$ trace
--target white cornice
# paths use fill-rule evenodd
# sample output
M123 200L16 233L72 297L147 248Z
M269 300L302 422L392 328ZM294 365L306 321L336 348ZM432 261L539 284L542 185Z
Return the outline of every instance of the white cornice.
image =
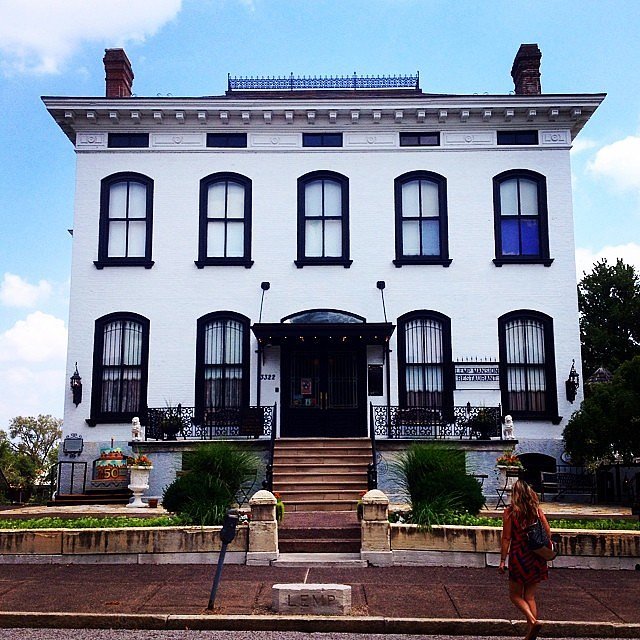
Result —
M418 126L437 130L447 126L496 128L501 126L539 128L548 127L550 122L555 126L569 128L574 138L603 100L606 94L546 94L533 96L493 95L429 95L402 97L330 97L295 99L238 98L228 97L193 98L143 98L135 97L122 99L70 97L43 97L44 104L59 125L73 142L77 133L89 129L121 130L132 123L153 131L172 122L201 128L204 123L213 129L226 125L260 130L271 123L285 123L297 129L307 128L312 121L316 126L343 126L357 127L383 123L404 130Z

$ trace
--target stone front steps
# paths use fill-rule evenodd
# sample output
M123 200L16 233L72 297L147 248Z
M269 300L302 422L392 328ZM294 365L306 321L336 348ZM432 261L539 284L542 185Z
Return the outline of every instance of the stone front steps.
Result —
M275 491L279 492L288 512L319 511L355 511L361 493L367 489L367 467L371 460L371 446L368 438L337 438L327 439L305 438L284 438L276 441L274 452L273 477L273 486Z
M303 512L285 513L285 518L279 527L278 534L279 549L281 553L329 554L334 553L355 553L359 554L361 546L361 528L354 511L347 512Z

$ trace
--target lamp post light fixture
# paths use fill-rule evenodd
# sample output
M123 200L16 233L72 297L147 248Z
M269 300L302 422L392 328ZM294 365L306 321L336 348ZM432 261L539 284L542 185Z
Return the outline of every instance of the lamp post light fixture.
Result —
M575 401L577 390L579 387L579 375L575 368L575 360L573 360L568 379L565 381L566 395L567 400L571 403Z
M82 380L79 374L78 369L77 363L76 361L75 370L70 379L70 386L72 393L72 399L76 407L82 402Z

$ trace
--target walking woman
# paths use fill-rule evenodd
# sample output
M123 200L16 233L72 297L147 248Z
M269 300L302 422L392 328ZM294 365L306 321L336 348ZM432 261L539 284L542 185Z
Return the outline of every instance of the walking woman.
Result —
M499 568L500 573L505 573L505 561L508 554L509 590L510 601L525 615L527 622L527 633L524 640L536 640L542 625L538 620L535 596L539 582L548 578L547 562L528 548L526 529L539 519L550 538L551 534L549 525L544 514L540 508L537 493L524 481L520 479L514 483L512 490L511 505L504 510L501 549L501 556Z

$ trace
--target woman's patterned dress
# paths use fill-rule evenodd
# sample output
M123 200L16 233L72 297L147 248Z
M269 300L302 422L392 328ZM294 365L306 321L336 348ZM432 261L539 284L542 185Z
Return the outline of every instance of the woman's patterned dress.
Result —
M548 579L548 571L547 562L528 548L525 526L518 522L511 512L511 542L509 552L509 579L518 583L525 585L542 581ZM510 507L507 508L511 511Z

